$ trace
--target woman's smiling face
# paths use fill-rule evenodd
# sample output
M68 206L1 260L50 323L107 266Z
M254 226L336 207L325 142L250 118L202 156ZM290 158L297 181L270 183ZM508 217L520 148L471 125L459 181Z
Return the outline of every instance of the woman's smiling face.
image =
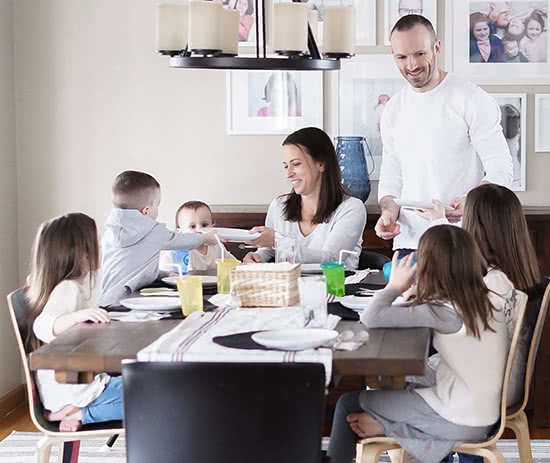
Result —
M284 145L282 152L283 162L283 166L286 172L287 178L290 182L295 193L302 195L309 195L320 191L323 173L325 168L324 164L316 161L301 147L293 144Z
M473 34L477 41L484 41L488 39L490 32L489 26L487 22L483 21L482 21L475 24L472 30Z

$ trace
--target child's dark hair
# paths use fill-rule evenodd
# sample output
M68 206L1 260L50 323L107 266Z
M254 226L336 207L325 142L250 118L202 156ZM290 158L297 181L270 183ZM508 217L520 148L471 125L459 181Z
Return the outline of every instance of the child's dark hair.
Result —
M152 204L155 192L160 189L160 185L154 177L146 173L128 170L121 173L116 177L112 187L113 203L114 207L124 209L141 209L146 206L151 206Z
M39 347L40 343L33 333L33 325L34 321L42 311L55 287L64 280L78 280L91 273L91 285L93 285L94 272L98 270L100 266L97 228L94 220L85 214L79 213L70 213L44 222L39 228L33 244L31 266L28 288L26 292L26 300L27 310L25 314L27 333L26 345L29 351ZM88 265L84 266L85 261Z
M175 227L179 229L178 220L178 216L181 211L186 209L189 210L195 211L203 207L208 209L212 216L212 211L209 205L201 201L194 200L192 201L188 201L182 204L178 209L175 215Z
M417 297L418 303L429 303L436 304L451 303L463 320L467 333L479 339L482 331L489 330L493 331L489 323L493 316L494 308L488 298L489 291L484 281L484 277L487 271L487 263L473 237L466 231L461 228L451 225L439 225L428 229L420 238L418 250L418 270Z

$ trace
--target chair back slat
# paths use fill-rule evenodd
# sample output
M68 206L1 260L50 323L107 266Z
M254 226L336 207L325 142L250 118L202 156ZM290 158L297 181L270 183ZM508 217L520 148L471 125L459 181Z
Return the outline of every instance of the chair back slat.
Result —
M527 360L527 364L525 370L525 376L523 400L520 407L514 407L513 414L509 413L509 416L513 416L524 410L527 404L529 396L529 392L539 347L547 315L548 309L550 305L550 284L547 285L542 298L542 302L536 301L537 303L540 302L540 306L534 327L532 332L530 345Z

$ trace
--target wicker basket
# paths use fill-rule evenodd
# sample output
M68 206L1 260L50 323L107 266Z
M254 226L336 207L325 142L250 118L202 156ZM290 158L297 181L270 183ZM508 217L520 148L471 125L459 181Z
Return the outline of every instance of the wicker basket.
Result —
M259 271L247 270L239 270L235 268L231 270L231 285L240 299L240 303L241 307L284 307L293 306L299 303L299 298L298 279L301 273L301 266L297 264L287 271L275 270L277 267L272 271L266 270ZM277 264L256 264L266 266L275 265Z

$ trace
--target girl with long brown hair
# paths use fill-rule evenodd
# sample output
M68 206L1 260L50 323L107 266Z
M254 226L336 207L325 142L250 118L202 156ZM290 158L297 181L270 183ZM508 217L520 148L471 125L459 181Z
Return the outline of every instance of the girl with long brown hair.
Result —
M487 264L472 236L461 228L450 225L439 225L428 229L420 239L416 265L410 255L398 262L398 253L394 255L390 280L386 288L378 293L361 316L361 321L369 328L396 327L428 327L433 329L433 343L439 353L439 362L435 367L435 381L423 385L411 384L404 390L371 390L345 394L338 400L329 449L330 461L334 463L350 463L354 455L355 443L358 438L386 435L395 438L406 451L424 463L440 463L459 442L483 440L499 419L501 391L508 348L508 328L505 313L517 310L523 299L507 278L498 269L487 273ZM418 294L413 302L405 305L392 303L411 286L416 278Z
M97 307L91 299L91 294L100 260L97 228L94 220L82 213L70 213L45 222L40 226L33 245L31 268L26 296L27 349L32 350L44 343L50 342L62 333L76 325L83 322L108 323L111 319L106 311ZM122 419L122 393L120 377L112 378L105 373L97 374L92 383L84 385L57 384L53 370L38 370L36 378L41 401L48 412L46 418L52 421L60 421L60 431L75 431L83 424Z

